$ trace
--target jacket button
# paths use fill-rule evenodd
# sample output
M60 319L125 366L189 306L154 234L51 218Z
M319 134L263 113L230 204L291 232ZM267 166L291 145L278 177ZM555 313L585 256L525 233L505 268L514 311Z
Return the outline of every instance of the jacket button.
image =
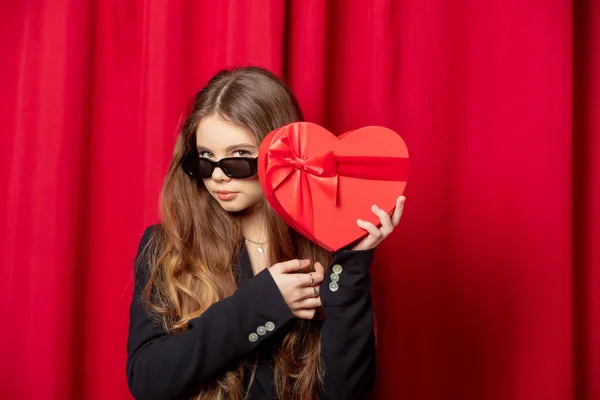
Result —
M269 331L273 331L275 328L275 326L273 322L270 321L265 324L265 327L268 332Z
M329 287L329 288L332 292L336 292L339 288L339 285L335 282L330 282Z
M265 327L263 326L259 326L257 329L258 336L259 335L261 336L265 335L267 331Z
M258 340L259 336L258 337L257 333L251 333L248 338L250 342L256 342Z
M339 264L337 264L333 266L333 272L339 275L340 274L342 273L343 269L341 265Z
M330 275L330 277L332 282L338 282L340 278L339 275L334 272Z

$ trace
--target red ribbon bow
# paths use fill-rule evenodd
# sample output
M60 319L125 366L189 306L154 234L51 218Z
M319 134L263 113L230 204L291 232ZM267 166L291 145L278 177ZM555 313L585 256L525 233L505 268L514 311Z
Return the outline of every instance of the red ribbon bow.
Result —
M291 216L313 215L312 194L312 189L321 190L330 199L333 205L337 206L338 176L336 169L336 160L332 151L311 158L307 157L306 140L302 141L298 130L294 129L288 136L284 136L270 145L268 149L266 175L272 184L273 192L287 180L287 184L294 185L293 193L297 193L295 210L286 210ZM312 226L308 227L312 230Z

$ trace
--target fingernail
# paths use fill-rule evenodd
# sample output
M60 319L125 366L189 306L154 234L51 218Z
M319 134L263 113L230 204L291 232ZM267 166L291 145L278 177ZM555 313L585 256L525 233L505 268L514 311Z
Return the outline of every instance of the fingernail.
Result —
M363 220L359 219L357 221L358 224L362 224L363 222Z

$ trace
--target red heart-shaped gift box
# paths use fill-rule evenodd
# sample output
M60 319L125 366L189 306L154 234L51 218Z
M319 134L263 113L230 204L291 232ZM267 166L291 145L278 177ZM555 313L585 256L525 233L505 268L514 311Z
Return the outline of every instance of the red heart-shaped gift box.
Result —
M272 131L263 140L259 149L258 170L259 180L269 204L291 227L313 242L331 251L336 251L367 235L366 231L357 225L357 219L368 221L377 226L381 226L379 219L370 209L374 203L390 214L394 211L397 197L403 193L408 180L408 151L404 140L393 130L377 126L370 126L347 132L337 137L317 124L306 122L296 122Z

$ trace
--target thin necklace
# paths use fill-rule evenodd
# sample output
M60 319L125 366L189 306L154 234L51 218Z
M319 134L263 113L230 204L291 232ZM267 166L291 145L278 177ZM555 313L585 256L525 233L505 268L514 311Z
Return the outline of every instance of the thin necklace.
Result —
M263 252L264 254L264 249L265 248L261 247L268 243L268 241L262 242L258 242L251 240L248 238L244 236L244 239L246 244L249 242L257 245L257 251L262 254Z

